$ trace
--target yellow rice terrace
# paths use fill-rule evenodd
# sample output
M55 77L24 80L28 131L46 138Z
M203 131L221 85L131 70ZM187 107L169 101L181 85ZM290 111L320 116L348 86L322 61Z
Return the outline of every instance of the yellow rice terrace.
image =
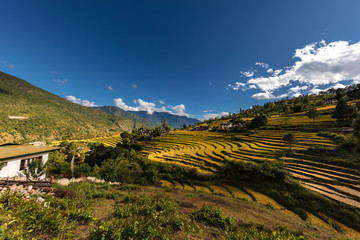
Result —
M281 139L288 131L274 131L264 130L262 131L256 131L248 133L224 133L201 131L203 132L191 131L177 131L166 134L160 137L159 141L154 141L148 145L144 153L148 153L150 160L175 164L191 168L196 168L200 173L209 174L213 173L216 169L226 161L230 160L241 161L261 161L268 160L272 161L276 159L279 153L288 148ZM295 135L299 142L293 149L305 149L313 145L325 146L329 148L336 147L332 141L322 137L317 136L316 133L309 133L295 132Z
M150 160L190 169L198 174L197 181L191 178L181 179L174 177L162 180L162 186L170 188L178 188L191 191L211 193L259 203L281 211L285 214L302 219L309 223L320 222L329 229L334 229L359 237L349 226L356 230L357 226L342 221L341 215L347 214L346 206L360 207L360 178L357 170L329 163L325 163L308 149L320 149L324 151L334 151L337 146L332 140L318 135L312 132L288 131L284 130L256 130L242 133L227 133L203 131L175 131L154 139L147 144L143 152ZM276 182L277 166L281 169L287 170L296 181L287 179ZM284 143L283 137L290 132L297 138L297 143L292 146L293 151L289 151L289 146ZM344 208L344 212L330 212L329 208L338 208L326 199L332 199ZM241 173L232 180L231 175L232 168ZM309 202L327 205L323 208ZM229 179L225 176L229 170ZM315 192L322 194L318 196ZM256 179L259 175L261 179Z

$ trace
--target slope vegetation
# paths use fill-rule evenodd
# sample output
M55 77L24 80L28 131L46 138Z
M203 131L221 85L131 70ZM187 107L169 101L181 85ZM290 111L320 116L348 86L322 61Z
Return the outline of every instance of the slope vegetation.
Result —
M139 127L143 124L137 122L137 121L103 112L73 103L39 88L34 86L23 80L0 71L0 100L1 104L0 113L0 120L2 124L0 126L0 142L40 140L53 140L77 138L88 138L95 135L102 135L107 132L111 132L123 130L131 130L135 127ZM11 119L7 116L23 117L23 119L19 118Z

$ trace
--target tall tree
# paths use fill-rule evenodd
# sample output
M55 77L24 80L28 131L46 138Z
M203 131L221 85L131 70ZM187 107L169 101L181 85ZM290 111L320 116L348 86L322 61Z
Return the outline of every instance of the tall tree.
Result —
M340 100L337 104L334 112L332 116L332 118L335 118L340 123L348 121L349 122L356 117L356 114L357 110L355 106L348 106L345 100L344 99L340 99Z
M254 117L251 122L250 125L251 128L258 128L262 126L265 126L267 124L268 120L266 116L264 115L261 115Z
M297 144L298 142L298 141L293 133L289 133L285 135L284 135L282 139L282 140L285 144L289 146L289 147L290 152L293 144Z
M358 151L360 151L360 114L358 114L356 119L353 124L353 128L354 128L353 134L357 139L358 141L356 149Z
M29 163L27 168L24 169L24 175L28 177L38 178L42 176L46 173L46 170L47 164L45 163L40 159L35 159Z
M164 128L168 133L170 131L170 127L168 125L166 121L166 117L164 117L162 121L162 123L161 127Z
M314 106L312 107L306 112L306 116L311 119L313 119L313 127L315 127L315 119L319 117L320 115L319 111L317 111L317 110Z

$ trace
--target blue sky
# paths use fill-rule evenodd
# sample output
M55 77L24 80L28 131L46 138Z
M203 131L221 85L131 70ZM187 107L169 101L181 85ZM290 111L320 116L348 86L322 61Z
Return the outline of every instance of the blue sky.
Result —
M165 111L202 119L228 112L238 112L240 108L245 109L253 105L306 93L315 93L320 90L360 82L360 13L360 1L353 0L281 1L254 0L242 1L189 0L177 1L162 0L126 1L16 1L2 1L0 12L0 70L23 79L43 89L83 105L116 105L127 110Z

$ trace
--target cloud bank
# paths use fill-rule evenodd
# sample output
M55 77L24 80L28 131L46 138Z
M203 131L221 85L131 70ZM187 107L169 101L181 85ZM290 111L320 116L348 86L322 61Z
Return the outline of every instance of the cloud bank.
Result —
M91 102L88 100L81 100L80 98L76 98L76 97L69 95L71 96L66 96L66 99L74 103L82 105L88 107L96 107L99 106L94 103L95 102Z
M350 80L354 83L360 82L360 42L352 44L348 41L337 41L326 44L324 40L319 42L310 44L300 49L296 49L293 58L299 59L292 66L288 66L281 69L277 69L269 68L269 64L258 62L254 64L266 70L266 75L248 79L246 83L238 82L229 85L234 90L240 89L244 91L255 88L263 91L252 95L252 97L262 100L267 99L275 99L290 96L296 96L305 93L315 93L324 90L319 88L330 84L333 87L344 86L341 82ZM284 94L276 94L280 89L287 92ZM290 86L298 85L294 87Z
M149 114L153 114L155 112L166 112L174 115L190 117L188 116L190 115L185 112L185 106L184 104L180 104L175 106L168 106L169 110L164 106L157 108L155 103L151 102L147 102L141 99L134 100L134 103L138 105L135 107L127 105L122 99L123 98L117 98L115 99L114 100L114 104L118 107L126 111L145 111Z

